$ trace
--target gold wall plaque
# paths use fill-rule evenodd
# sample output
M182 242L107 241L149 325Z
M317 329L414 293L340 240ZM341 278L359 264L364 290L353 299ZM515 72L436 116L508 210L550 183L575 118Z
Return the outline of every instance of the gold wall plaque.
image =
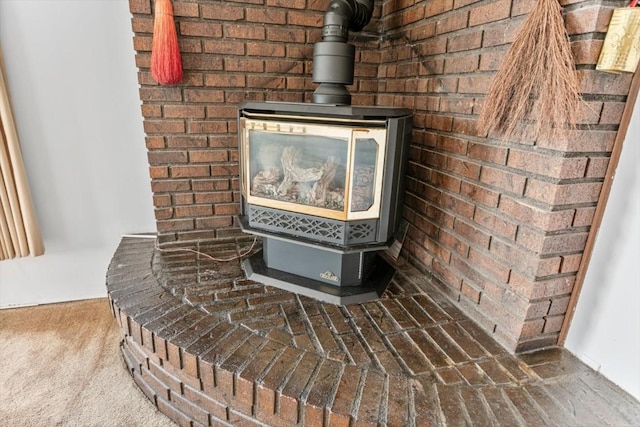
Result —
M640 7L628 7L626 8L618 8L614 10L596 68L596 70L615 73L629 72L631 73L635 72L640 56Z

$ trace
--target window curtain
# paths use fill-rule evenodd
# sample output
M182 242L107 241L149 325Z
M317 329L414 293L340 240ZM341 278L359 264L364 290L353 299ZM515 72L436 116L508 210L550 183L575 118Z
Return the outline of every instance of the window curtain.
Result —
M34 211L25 171L16 128L11 107L2 52L0 47L0 261L17 257L43 255L44 247Z

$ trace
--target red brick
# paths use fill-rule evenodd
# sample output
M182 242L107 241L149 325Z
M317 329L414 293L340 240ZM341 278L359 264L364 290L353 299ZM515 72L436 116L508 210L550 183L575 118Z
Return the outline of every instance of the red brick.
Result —
M568 133L567 138L553 141L541 139L536 142L537 146L570 153L575 152L610 152L612 150L616 135L615 131L591 129L592 130L574 130Z
M260 56L272 58L275 57L285 57L285 48L283 45L275 43L251 42L246 42L247 51L247 55L252 56Z
M456 158L451 157L447 159L446 170L461 176L465 178L474 179L479 179L481 167L478 164ZM462 182L463 188L466 182Z
M132 14L151 14L151 0L129 0L129 9Z
M461 236L469 242L474 246L482 247L483 248L488 249L491 236L483 231L474 226L464 222L458 219L456 219L454 223L454 230L457 234Z
M436 30L437 34L442 34L462 29L467 27L469 20L469 12L470 11L466 10L454 12L438 20L436 24ZM433 2L436 3L441 3L439 2Z
M563 314L567 312L567 308L569 307L569 303L570 297L567 296L565 297L554 298L551 302L551 306L547 315L552 316L559 314Z
M155 207L163 207L170 206L171 204L171 196L167 194L154 194L153 197L153 203Z
M497 21L508 18L510 14L511 4L511 0L499 0L488 3L484 3L480 6L470 10L469 19L469 25L470 27Z
M473 303L478 304L480 300L481 291L477 289L466 281L463 281L461 291L463 295L470 299Z
M216 120L189 120L188 123L187 133L192 134L204 134L221 133L225 133L228 131L232 131L228 127L228 122L224 121Z
M169 399L169 388L165 384L160 381L148 371L146 369L142 369L140 377L144 383L152 389L158 396L158 401L160 398Z
M463 182L460 188L460 194L469 198L474 201L482 204L489 207L498 207L498 201L500 197L500 193L480 186L469 182Z
M191 230L194 228L193 223L193 219L184 219L178 220L157 221L157 227L159 232L180 231Z
M144 118L158 118L162 117L162 107L159 105L155 105L143 104L141 107L141 111Z
M526 276L543 277L558 274L561 261L560 257L540 258L528 251L518 248L514 243L508 242L504 242L498 239L492 239L490 252L497 257L496 264L500 259L511 267L516 269ZM491 260L496 260L492 256ZM508 279L503 279L505 283Z
M488 52L482 53L480 60L479 69L481 71L495 71L499 70L503 62L506 52L507 51L494 51L492 52Z
M205 77L205 85L213 87L245 87L245 76L237 74L207 74Z
M472 98L463 97L465 98L444 98L440 100L439 105L437 109L442 112L454 113L465 114L470 114L472 113L475 100Z
M544 323L545 323L544 319L537 319L525 321L523 325L522 330L520 337L523 338L528 338L537 336L541 334L544 327Z
M502 190L519 195L523 195L524 191L526 179L524 176L514 174L514 173L500 169L484 166L483 165L480 176L480 181Z
M373 370L369 370L366 377L360 402L357 415L357 419L366 422L375 423L379 418L380 405L384 383L384 376L381 374Z
M164 138L161 136L148 136L145 138L146 146L149 150L165 148Z
M205 216L209 216L213 215L213 208L209 205L192 205L190 206L177 206L175 209L175 214L177 218L186 218L193 217L195 218Z
M500 216L495 213L477 206L474 215L474 221L490 230L491 231L496 234L509 239L514 239L516 235L516 230L518 229L518 225Z
M481 252L471 247L469 254L469 260L481 270L483 270L492 276L500 280L501 282L506 283L508 280L510 268L484 252Z
M603 108L600 115L600 124L619 124L626 104L619 102L603 102Z
M584 94L613 95L617 95L624 96L628 94L631 81L631 75L625 74L620 74L602 73L595 70L578 70L577 72L580 83L580 92Z
M528 183L525 196L550 205L567 205L583 203L593 203L597 201L602 187L602 183L595 183L557 184L531 179Z
M232 24L224 24L223 29L225 39L226 38L231 38L257 40L264 40L266 32L264 27L262 26L236 25Z
M210 176L210 167L203 165L191 165L187 166L171 166L170 168L171 176L174 178L189 177L203 177Z
M500 199L499 208L500 211L522 222L536 227L544 231L553 231L565 229L571 226L573 219L574 211L570 209L566 210L552 211L544 210L532 204L526 200L520 200L509 197L503 194Z
M192 106L172 105L168 105L163 108L165 118L204 118L205 114L204 111L204 107L200 106Z
M137 51L145 51L150 52L152 47L152 37L148 37L136 36L134 38L134 49Z
M594 216L596 207L588 207L586 208L580 208L576 209L575 214L573 221L572 226L577 227L591 226Z
M477 143L469 143L468 153L467 154L469 157L483 161L500 165L504 165L506 162L508 150L504 147Z
M574 59L576 65L589 65L597 63L603 43L603 40L576 40L571 43L571 47Z
M477 135L477 118L473 117L473 118L469 117L455 116L453 124L453 131L459 133L469 135Z
M264 61L260 59L240 58L224 58L224 67L225 71L236 72L240 71L247 72L259 73L263 72L265 68Z
M192 181L193 191L211 191L226 190L230 189L229 183L228 179L196 179Z
M571 35L598 32L602 33L606 32L610 19L613 10L613 6L593 5L587 5L587 6L569 11L566 15L565 24L568 34Z
M548 298L559 295L563 295L571 292L575 279L571 277L549 279L547 280L538 281L521 275L516 272L512 271L509 280L509 287L522 296L533 299Z
M476 54L472 54L470 55L459 55L455 57L448 55L445 59L445 63L444 72L453 74L464 73L470 73L478 70L480 56Z
M168 121L170 120L145 120L143 125L144 129L147 134L156 134L179 133L184 133L185 129L185 125L184 121L180 120L176 121L177 120Z
M184 385L184 397L191 402L208 412L215 417L222 420L226 419L226 406L212 399L202 392L201 391L187 385Z
M245 16L244 17L244 12L245 8L239 6L215 4L208 4L204 3L200 4L201 12L203 18L208 19L235 21L243 20Z
M241 41L227 40L217 40L203 39L203 48L204 52L214 54L237 55L245 55L245 42Z
M493 80L493 76L473 76L461 76L459 81L459 85L456 92L463 94L487 94ZM467 132L471 134L475 134L475 132Z
M525 320L540 318L545 317L547 313L551 304L551 300L546 300L530 303L527 309L526 313Z
M441 197L442 207L446 209L450 210L455 214L461 215L463 217L470 219L473 217L474 209L474 205L462 199L452 195L443 193Z
M291 28L268 28L267 31L267 35L266 39L272 42L299 43L304 43L305 39L305 34L304 30Z
M417 43L415 47L417 51L420 55L427 56L439 54L442 54L446 52L447 38L443 36L442 37L438 37L427 39L421 42Z
M452 249L456 252L465 257L468 255L469 245L456 236L443 229L441 229L439 233L439 242Z
M184 89L184 95L185 101L189 103L219 103L224 101L224 96L223 92L219 90L209 89Z
M174 194L172 197L173 203L176 205L182 205L193 204L194 202L194 197L193 193L177 193L179 194Z
M192 425L191 421L187 415L182 412L177 410L173 405L166 400L161 398L156 398L158 410L169 418L180 427L188 427Z
M286 374L296 366L300 353L288 346L283 353L279 356L275 363L264 377L261 383L257 384L257 404L256 415L261 419L267 419L275 413L275 395L274 391L283 381Z
M173 4L174 12L174 16L195 17L199 17L199 9L197 3L184 2L180 1L174 1Z
M558 316L550 316L545 318L545 322L544 327L542 333L549 333L560 332L564 321L564 315L560 315Z
M182 39L179 44L181 53L183 54L190 53L202 53L202 44L200 40L186 39ZM186 81L191 82L188 76Z
M560 179L580 178L584 176L587 163L587 158L575 158L553 157L547 155L534 152L510 149L507 162L507 166L529 172Z
M331 423L336 422L345 422L348 427L348 425L353 406L355 405L356 394L360 383L360 379L363 371L351 365L346 365L343 372L337 387L334 401L330 410L330 416L329 420Z
M149 151L147 154L148 160L150 165L161 165L181 163L187 163L188 159L187 152L181 151Z
M305 415L305 425L314 426L312 425L323 426L324 412L324 408L333 400L333 396L336 391L335 384L341 376L341 364L327 359L325 359L311 388L306 402Z
M323 20L324 13L319 11L315 13L311 13L308 11L301 12L295 11L288 11L287 16L287 24L290 25L301 26L305 26L315 28L321 28Z
M185 36L189 36L212 37L218 38L222 37L222 25L217 23L207 22L194 22L184 21L180 23L180 34Z
M155 208L154 211L154 217L158 220L165 220L173 218L174 212L173 208Z
M483 47L492 47L512 43L519 32L522 26L525 17L519 17L499 22L495 25L488 26L484 28L483 37Z
M605 178L606 174L609 164L609 157L592 157L586 160L588 160L586 171L584 176L588 178Z
M197 151L192 151L188 152L190 161L196 163L211 163L224 162L228 161L228 152L221 150L201 150Z
M447 287L451 289L460 290L462 280L451 267L437 259L434 259L432 263L433 272L435 276L441 280Z
M476 49L481 46L482 38L482 31L473 31L475 32L465 33L460 35L456 33L456 34L449 36L448 41L447 48L447 52L455 52Z
M167 147L174 148L184 148L203 147L207 147L207 138L204 136L167 136L166 139L167 143Z
M196 193L195 198L195 204L213 203L211 204L230 202L232 199L231 193L227 192L217 192L215 193Z
M417 27L410 29L410 40L421 40L433 37L436 33L436 24L433 22L428 22L422 21Z
M135 33L152 33L153 31L154 20L153 17L145 18L137 16L132 19L132 28Z

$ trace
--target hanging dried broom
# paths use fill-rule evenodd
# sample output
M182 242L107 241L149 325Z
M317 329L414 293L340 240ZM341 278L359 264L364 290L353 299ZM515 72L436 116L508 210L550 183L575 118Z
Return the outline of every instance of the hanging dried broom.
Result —
M173 8L170 0L155 0L155 11L151 60L151 74L154 80L163 85L169 85L179 83L183 76L183 72L179 47L176 29L173 17Z
M577 75L567 32L563 21L561 7L557 0L537 0L537 4L533 8L511 47L488 92L478 124L479 131L484 135L493 133L505 139L516 137L528 139L553 139L566 135L567 129L576 128L576 112L581 100Z

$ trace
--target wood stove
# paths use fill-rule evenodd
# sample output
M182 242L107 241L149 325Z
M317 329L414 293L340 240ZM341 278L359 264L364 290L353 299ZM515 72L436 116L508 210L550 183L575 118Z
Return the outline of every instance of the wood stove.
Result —
M342 105L246 102L239 109L239 134L241 206L240 223L243 231L264 237L262 251L243 262L248 278L337 304L360 302L379 297L393 275L393 270L377 253L387 248L393 238L401 217L403 177L405 173L411 130L411 115L407 109Z

